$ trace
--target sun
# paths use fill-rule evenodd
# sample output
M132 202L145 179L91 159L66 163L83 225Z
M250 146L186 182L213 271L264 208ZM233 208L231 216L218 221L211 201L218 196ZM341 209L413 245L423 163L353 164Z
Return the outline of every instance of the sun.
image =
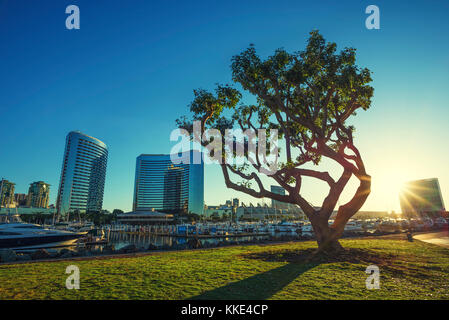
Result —
M384 189L386 193L393 194L397 196L402 192L404 191L405 185L407 181L409 181L410 180L402 175L396 173L387 176L385 180L384 178L383 185Z
M372 194L376 196L376 202L378 202L379 208L385 208L382 210L400 212L400 195L407 190L405 190L405 185L407 181L413 180L409 173L405 171L395 168L390 168L383 171L379 174L373 176Z

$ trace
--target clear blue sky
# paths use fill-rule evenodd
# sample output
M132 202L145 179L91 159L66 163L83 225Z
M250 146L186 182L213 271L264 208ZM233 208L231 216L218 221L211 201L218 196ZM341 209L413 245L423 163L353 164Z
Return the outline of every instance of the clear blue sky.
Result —
M449 123L449 2L445 1L246 1L156 1L142 0L124 1L100 0L76 1L50 1L0 0L0 176L15 182L17 192L27 193L29 182L44 180L52 185L51 202L56 198L66 134L72 130L78 130L98 138L108 144L110 151L105 190L104 205L105 209L131 209L136 155L143 153L168 153L172 146L169 137L178 116L186 113L194 87L211 88L216 82L225 83L230 81L230 58L253 42L262 56L270 55L278 46L294 51L303 49L310 30L319 29L326 39L337 43L338 47L352 46L358 49L358 64L370 68L373 72L375 95L370 111L360 113L354 122L357 128L357 142L373 180L373 191L364 208L368 210L399 210L395 183L404 180L438 176L447 207L449 200ZM217 167L206 167L206 204L218 204L233 196L249 201L249 197L226 189ZM381 13L381 30L366 30L365 25L365 7L370 4L378 5ZM81 15L81 30L65 29L65 7L71 4L79 5ZM319 204L321 186L307 185L304 191L313 204Z

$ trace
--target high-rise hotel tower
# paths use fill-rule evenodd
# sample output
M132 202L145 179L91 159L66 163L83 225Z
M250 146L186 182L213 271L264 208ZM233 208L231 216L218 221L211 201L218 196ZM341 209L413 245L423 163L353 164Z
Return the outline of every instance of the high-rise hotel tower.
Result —
M89 136L78 131L72 131L67 135L60 182L56 205L58 214L63 216L68 213L76 211L83 212L100 212L102 208L108 152L106 144L96 138Z
M200 154L195 151L181 153L179 158L181 163L176 164L171 161L170 155L156 154L143 154L137 157L133 207L133 211L155 211L174 214L187 213L203 214L204 200L204 163ZM200 163L194 163L193 157L196 152L195 158L200 159Z

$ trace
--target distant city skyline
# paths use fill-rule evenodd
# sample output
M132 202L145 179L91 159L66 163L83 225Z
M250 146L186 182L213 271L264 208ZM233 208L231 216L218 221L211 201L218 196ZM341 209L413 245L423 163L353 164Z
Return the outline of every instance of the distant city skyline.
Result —
M356 143L362 154L368 172L372 177L372 193L361 210L377 211L400 211L399 191L403 182L438 177L444 202L449 204L449 151L447 147L449 110L449 37L448 2L409 1L405 4L384 0L374 3L381 9L381 30L366 30L365 23L367 1L347 1L343 3L328 0L317 3L294 1L231 1L216 3L197 1L173 4L163 2L153 3L138 0L128 3L121 1L77 1L81 14L81 30L65 30L65 5L47 1L29 10L26 1L0 2L0 35L5 45L0 51L1 87L0 116L3 128L0 143L0 176L15 184L15 193L27 194L30 183L42 180L52 185L49 203L55 204L66 135L70 131L79 130L104 141L110 149L103 207L111 211L116 208L131 212L133 203L135 160L139 154L169 153L174 143L168 140L177 117L186 114L195 88L212 88L214 83L231 83L230 58L253 43L262 56L270 55L280 46L290 51L303 50L311 29L318 29L328 41L336 42L339 50L349 46L357 48L357 64L373 71L374 97L372 107L354 118ZM205 165L205 204L218 205L229 199L238 198L245 203L263 201L226 188L218 165ZM324 185L305 181L303 194L315 207L321 204ZM356 185L352 183L342 197L341 204L348 198ZM323 163L331 172L336 168L330 163Z

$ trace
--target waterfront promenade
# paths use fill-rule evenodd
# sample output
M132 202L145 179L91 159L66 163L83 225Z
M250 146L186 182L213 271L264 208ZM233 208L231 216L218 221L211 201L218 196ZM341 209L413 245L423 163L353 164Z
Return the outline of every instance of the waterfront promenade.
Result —
M441 232L425 233L414 236L415 239L429 243L449 248L449 232L447 231L443 231Z

